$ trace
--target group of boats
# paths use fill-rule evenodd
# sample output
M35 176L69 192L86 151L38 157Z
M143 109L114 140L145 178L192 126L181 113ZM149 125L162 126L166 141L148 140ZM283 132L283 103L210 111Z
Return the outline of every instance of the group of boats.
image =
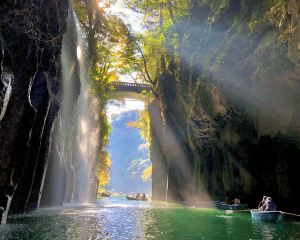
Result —
M285 212L281 211L263 211L259 209L249 209L247 204L234 204L230 205L223 202L218 202L217 204L217 208L224 210L226 210L226 213L231 213L246 212L250 212L251 214L251 218L254 220L269 222L273 222L275 223L280 222L284 220L294 219L300 220L300 215Z
M145 197L147 196L135 195L126 195L126 199L128 200L143 201L147 201L149 200ZM111 195L111 193L106 191L104 192L99 193L100 196L103 197L110 197Z
M224 202L214 201L209 203L208 207L209 206L214 206L218 208L219 209L225 210L227 215L228 214L242 212L250 212L251 214L251 219L256 220L268 222L275 222L275 223L283 221L284 219L288 220L289 219L295 219L300 220L300 215L285 212L281 211L263 211L259 209L249 209L248 204L228 204ZM126 195L126 199L128 200L141 201L148 201L148 200L145 196L135 195ZM110 197L111 193L107 192L104 192L100 194L103 197ZM198 207L203 207L202 205Z

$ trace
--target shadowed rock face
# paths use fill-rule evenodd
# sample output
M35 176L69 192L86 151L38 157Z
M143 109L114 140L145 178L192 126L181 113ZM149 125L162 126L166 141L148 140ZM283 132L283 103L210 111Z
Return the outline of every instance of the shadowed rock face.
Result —
M169 182L169 191L173 190L174 198L181 201L188 195L185 191L189 189L190 185L195 186L188 193L207 192L215 199L224 199L225 195L238 196L255 207L262 195L271 195L281 208L296 208L300 198L297 185L299 181L300 137L300 121L299 108L300 104L299 49L299 12L300 6L299 1L286 1L286 10L289 14L286 20L287 24L292 24L293 32L283 41L285 29L278 29L273 23L277 20L263 2L232 0L226 4L213 23L207 22L207 6L194 9L195 15L179 23L174 31L178 34L179 48L179 60L174 62L171 48L168 58L170 62L160 81L161 102L167 131L172 132L184 153L180 161L176 160L172 149L168 150L160 145L157 149L164 149L160 162L168 162ZM186 178L178 164L182 160L193 170L189 173L194 177ZM257 26L251 32L247 26L255 14L261 17ZM274 18L267 23L263 23L265 15Z
M30 1L19 1L2 0L0 6L0 13L1 17L0 26L0 61L1 65L0 98L0 137L1 141L0 150L0 207L4 207L7 213L9 206L9 201L12 196L11 212L17 213L36 208L40 197L41 184L44 177L47 164L47 156L53 123L59 108L57 97L60 75L60 58L63 34L66 28L66 21L68 9L68 0Z

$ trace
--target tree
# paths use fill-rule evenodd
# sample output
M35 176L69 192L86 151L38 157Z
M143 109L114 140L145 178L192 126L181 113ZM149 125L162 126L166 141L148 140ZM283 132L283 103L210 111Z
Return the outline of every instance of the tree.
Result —
M149 148L151 143L150 126L150 116L148 111L147 110L143 110L139 112L139 117L137 121L133 122L128 122L128 127L135 128L139 130L141 136L145 141L148 144Z

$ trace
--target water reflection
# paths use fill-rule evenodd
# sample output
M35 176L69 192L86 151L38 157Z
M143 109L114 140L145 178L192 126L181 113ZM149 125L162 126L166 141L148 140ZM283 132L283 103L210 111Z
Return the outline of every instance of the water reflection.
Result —
M9 224L0 227L0 239L12 239L16 240L21 239L52 239L62 240L99 239L161 239L165 240L188 239L261 239L267 240L274 239L300 239L300 231L298 223L287 223L277 224L252 222L250 218L249 214L239 214L228 216L222 211L210 209L193 209L177 207L172 206L168 208L163 208L154 204L142 202L127 201L125 198L107 198L95 205L79 206L69 206L59 209L43 209L27 215L13 217L9 218Z

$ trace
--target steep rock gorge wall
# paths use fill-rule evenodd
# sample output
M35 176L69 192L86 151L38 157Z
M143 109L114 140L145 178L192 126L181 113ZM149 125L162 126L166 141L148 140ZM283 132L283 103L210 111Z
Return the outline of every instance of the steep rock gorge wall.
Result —
M231 197L237 196L255 206L263 194L271 195L281 208L295 207L300 198L297 188L300 151L299 146L299 133L300 122L299 107L300 101L299 52L299 18L300 2L295 0L287 1L276 1L270 9L266 1L229 0L224 2L222 8L216 10L205 4L199 4L194 6L191 16L176 23L173 30L178 36L178 55L174 56L173 51L169 49L168 62L160 81L161 104L166 126L172 132L184 153L182 157L174 156L172 150L165 152L162 161L168 162L169 188L173 185L174 192L180 192L174 198L181 201L185 199L187 194L207 193L214 199L223 199L227 194ZM193 177L185 177L177 163L173 161L179 157L191 169Z
M0 5L0 13L1 17L0 26L1 61L0 104L0 136L1 140L0 151L0 204L7 212L12 198L11 211L17 213L36 208L39 200L42 182L46 168L48 151L53 123L59 108L59 103L57 99L58 85L60 77L60 58L63 32L65 33L68 4L68 0L30 1L15 1L3 0Z

